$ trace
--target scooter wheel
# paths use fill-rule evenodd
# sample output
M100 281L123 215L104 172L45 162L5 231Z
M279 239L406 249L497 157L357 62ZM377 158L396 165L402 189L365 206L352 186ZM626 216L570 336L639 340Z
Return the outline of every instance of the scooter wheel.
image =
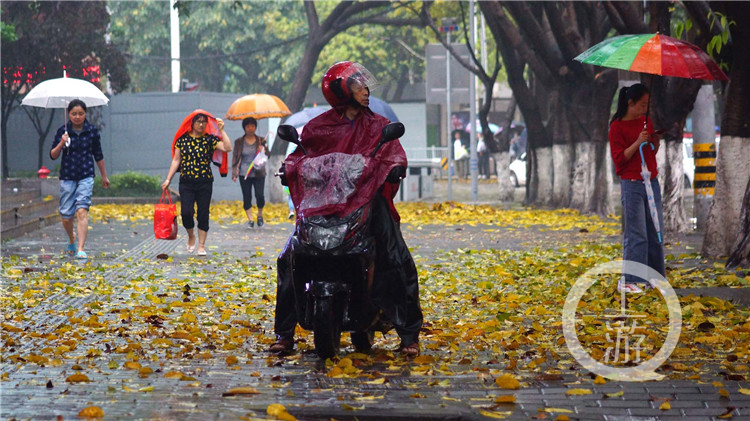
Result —
M331 296L326 298L319 298L315 304L314 327L314 338L315 350L319 357L323 359L330 358L336 355L340 346L341 328L339 321L339 316L335 310L334 301Z

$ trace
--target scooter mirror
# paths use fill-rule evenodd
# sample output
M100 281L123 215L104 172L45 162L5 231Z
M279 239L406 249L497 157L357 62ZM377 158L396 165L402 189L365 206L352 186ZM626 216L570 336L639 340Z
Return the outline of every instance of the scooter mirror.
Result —
M397 139L401 137L405 132L405 128L403 124L399 122L395 122L389 124L383 128L382 134L382 138L381 142L384 143L392 141Z
M296 128L290 125L280 125L277 130L277 134L279 138L285 141L299 145L300 145L299 138Z
M397 139L401 137L405 132L405 128L403 124L399 122L395 122L389 124L383 128L381 138L378 144L375 149L371 155L371 157L374 157L380 148L386 143Z

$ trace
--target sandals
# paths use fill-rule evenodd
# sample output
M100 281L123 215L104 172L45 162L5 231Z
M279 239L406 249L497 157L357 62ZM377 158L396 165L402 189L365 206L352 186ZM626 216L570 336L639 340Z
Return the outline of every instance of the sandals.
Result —
M287 354L292 352L294 347L294 340L291 338L278 338L275 343L272 344L269 348L269 352L274 354L281 355Z
M194 243L193 245L187 244L187 252L189 253L193 253L195 250L196 244Z
M68 244L65 250L65 251L67 255L72 257L73 256L77 253L77 248L75 243L71 243L73 244Z
M418 342L415 342L411 344L407 346L406 346L402 343L399 347L398 351L408 357L415 357L419 355L420 354L420 350Z

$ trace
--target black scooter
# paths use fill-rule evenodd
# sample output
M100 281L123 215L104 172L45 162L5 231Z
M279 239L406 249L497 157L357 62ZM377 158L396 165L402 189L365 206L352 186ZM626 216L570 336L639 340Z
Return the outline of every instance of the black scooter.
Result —
M291 241L291 262L295 299L295 308L299 324L305 329L313 331L316 353L322 358L332 357L338 352L342 330L351 332L352 342L357 350L370 350L375 330L387 331L391 324L381 319L381 312L372 304L370 297L375 265L375 242L370 230L372 199L363 206L345 216L319 215L308 217L298 217ZM291 184L297 182L304 183L306 193L301 203L313 207L320 203L334 203L338 200L345 200L352 195L366 162L374 157L382 145L401 137L405 130L402 123L391 123L383 129L380 141L370 157L337 153L333 153L311 158L297 170L299 175L295 180L287 180ZM294 127L282 124L277 132L280 139L296 144L306 154Z

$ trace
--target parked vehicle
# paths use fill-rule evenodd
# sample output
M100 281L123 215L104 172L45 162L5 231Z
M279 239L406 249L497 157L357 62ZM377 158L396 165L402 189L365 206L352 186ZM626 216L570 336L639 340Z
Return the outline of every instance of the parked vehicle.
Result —
M296 183L304 189L294 233L290 239L292 270L296 312L300 326L314 332L315 352L322 358L330 358L338 352L342 330L352 332L352 342L357 349L370 349L373 330L388 330L389 324L381 319L381 314L370 300L375 261L375 239L371 232L371 211L377 191L361 207L346 215L315 214L306 217L302 210L308 205L310 209L345 203L352 194L362 194L355 189L365 169L373 160L381 146L402 136L405 128L402 123L391 123L383 129L380 141L371 156L336 152L308 158L296 172L296 177L286 180L291 188ZM298 138L297 131L290 125L281 125L278 130L279 138L296 144L306 153Z
M511 183L514 187L518 187L526 184L526 152L524 152L516 159L510 164L510 177Z

